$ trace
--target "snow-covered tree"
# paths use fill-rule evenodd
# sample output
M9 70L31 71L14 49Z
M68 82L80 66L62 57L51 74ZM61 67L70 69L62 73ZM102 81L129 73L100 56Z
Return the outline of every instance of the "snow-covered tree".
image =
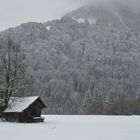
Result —
M24 77L24 69L23 60L23 56L20 50L20 46L16 44L15 43L10 37L5 38L7 39L1 39L0 44L0 98L2 109L6 108L8 104L8 102L11 96L14 96L16 93L17 95L20 93L19 90L20 89L22 88L23 84L22 82Z

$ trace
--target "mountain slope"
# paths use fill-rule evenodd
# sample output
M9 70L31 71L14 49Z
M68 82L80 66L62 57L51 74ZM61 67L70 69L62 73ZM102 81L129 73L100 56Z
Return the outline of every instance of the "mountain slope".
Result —
M135 22L137 26L132 26L134 16L128 16L128 18L124 18L125 14L113 8L99 7L90 6L81 8L66 15L59 20L56 20L45 23L27 23L0 33L1 38L9 35L18 43L20 43L25 54L26 69L32 77L33 87L33 93L44 97L48 105L47 113L56 114L86 114L84 113L93 114L138 114L139 112L137 103L139 98L140 72L139 74L140 66L140 40L139 32L134 31L139 25ZM124 11L128 10L132 14L131 10L130 10L125 7Z

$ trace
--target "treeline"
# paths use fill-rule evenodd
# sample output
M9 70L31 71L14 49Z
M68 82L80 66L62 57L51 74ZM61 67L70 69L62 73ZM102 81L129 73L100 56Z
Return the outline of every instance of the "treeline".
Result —
M85 113L88 114L95 114L110 115L135 115L133 114L138 115L140 115L140 98L139 98L135 100L128 100L125 98L121 98L117 101L114 101L108 100L108 102L104 103L102 101L98 102L93 102L85 109Z

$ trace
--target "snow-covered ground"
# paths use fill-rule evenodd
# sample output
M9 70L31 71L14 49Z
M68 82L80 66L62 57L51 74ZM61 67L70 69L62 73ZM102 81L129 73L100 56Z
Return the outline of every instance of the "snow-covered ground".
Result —
M140 116L55 116L49 115L44 117L46 117L46 118L44 123L24 124L20 123L16 123L0 122L0 140L140 140Z

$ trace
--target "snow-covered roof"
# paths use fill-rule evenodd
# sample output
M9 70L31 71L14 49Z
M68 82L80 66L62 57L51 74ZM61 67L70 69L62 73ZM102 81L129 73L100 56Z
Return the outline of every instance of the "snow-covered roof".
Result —
M5 112L21 112L25 110L27 108L35 101L40 97L38 96L33 96L31 97L26 97L22 98L16 97L12 97L10 98L8 108L3 111Z

